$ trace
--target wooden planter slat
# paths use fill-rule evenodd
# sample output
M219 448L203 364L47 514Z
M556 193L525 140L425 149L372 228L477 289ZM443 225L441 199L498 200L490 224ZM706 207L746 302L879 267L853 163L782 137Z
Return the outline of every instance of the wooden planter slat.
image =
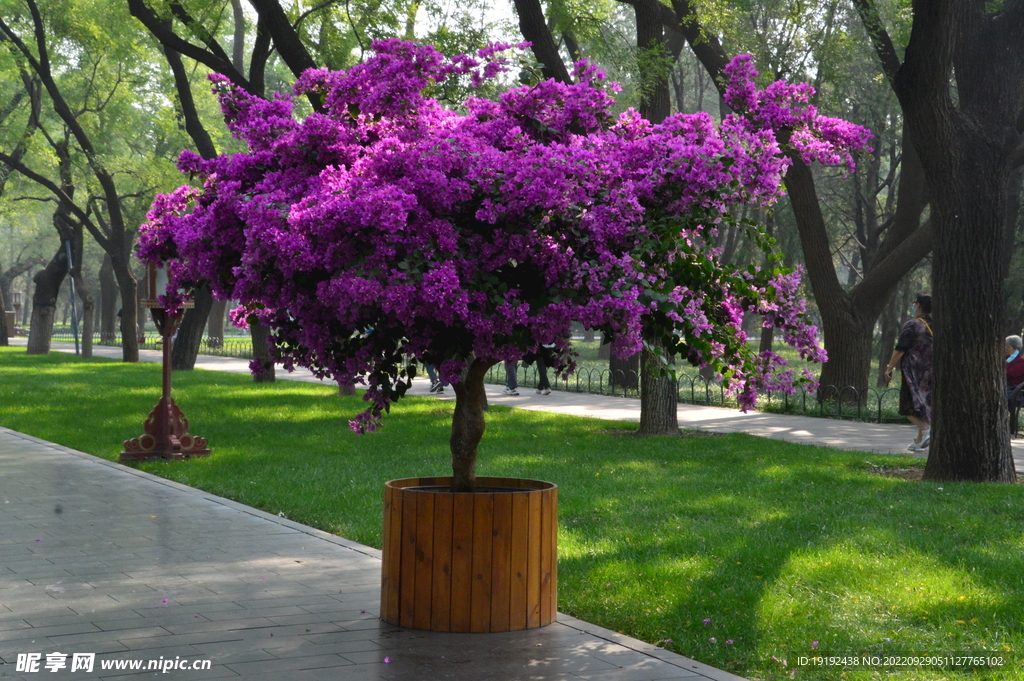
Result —
M429 630L431 623L433 569L433 535L435 495L419 495L417 500L415 568L416 576L415 599L413 621L413 628Z
M454 495L435 495L434 503L433 574L432 594L430 614L430 631L450 631L452 557L452 514L454 503Z
M493 516L493 494L474 494L473 562L472 585L471 632L486 632L490 630L491 599L492 520Z
M510 607L511 573L510 564L512 520L511 502L513 494L495 494L493 500L492 554L491 561L491 610L489 631L498 632L510 631Z
M415 603L416 569L415 554L416 550L417 510L417 496L403 494L402 517L402 541L401 556L405 558L402 562L401 569L400 622L401 626L414 627Z
M555 548L557 541L557 529L556 524L553 520L554 506L554 495L545 495L542 500L541 559L541 622L546 623L552 621L554 616L553 586L555 582L555 572L557 568L555 554Z
M524 494L511 495L512 529L510 551L510 618L509 629L513 631L524 630L527 625L527 614L528 610L527 591L529 515L529 494Z
M541 626L541 528L542 524L541 511L541 493L531 492L529 496L529 560L527 578L527 628L535 628Z
M478 486L504 488L508 490L453 494L447 491L450 478L424 478L389 481L385 490L384 557L382 572L381 618L387 622L417 629L459 632L483 632L514 631L551 624L557 615L557 488L549 483L518 479L478 478ZM415 489L432 486L446 488L442 490Z
M385 512L385 527L387 531L387 538L384 544L384 570L382 582L382 618L389 622L398 622L400 615L399 598L401 591L395 585L400 585L401 573L401 541L402 497L399 490L393 488L386 499Z
M454 495L452 576L451 585L451 632L469 632L471 623L472 552L473 532L473 495Z

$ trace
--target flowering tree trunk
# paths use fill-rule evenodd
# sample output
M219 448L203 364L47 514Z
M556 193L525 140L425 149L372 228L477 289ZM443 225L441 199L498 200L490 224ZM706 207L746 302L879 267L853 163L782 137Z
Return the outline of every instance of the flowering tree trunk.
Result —
M660 375L658 357L652 352L645 349L640 353L641 371L641 407L639 435L646 436L679 436L679 428L677 412L678 393L676 379L669 375Z
M478 447L486 428L484 415L487 405L484 383L485 374L493 364L475 358L466 371L464 379L453 386L456 396L456 405L453 417L450 443L453 475L451 488L453 492L469 492L475 488L475 467Z

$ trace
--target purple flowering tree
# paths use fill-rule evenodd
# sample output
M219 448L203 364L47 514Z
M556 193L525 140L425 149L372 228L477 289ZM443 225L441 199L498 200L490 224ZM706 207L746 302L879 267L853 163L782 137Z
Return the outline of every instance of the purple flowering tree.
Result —
M506 69L502 44L449 60L430 47L394 40L375 43L373 57L345 72L309 70L296 82L296 95L320 94L324 109L297 120L289 96L263 101L214 78L229 127L250 151L208 160L184 151L179 167L204 183L158 197L140 236L139 256L148 261L171 261L172 282L186 289L208 283L217 297L242 300L236 320L259 320L272 328L273 355L288 368L303 365L322 377L363 384L369 407L350 424L358 432L374 431L384 411L406 393L418 362L434 363L457 396L451 439L454 491L469 491L474 485L477 448L484 432L484 375L492 365L553 345L555 369L570 373L574 365L569 333L573 321L606 332L619 356L638 352L647 337L696 364L714 366L745 408L766 388L787 390L810 377L794 375L777 355L751 352L739 325L744 311L758 313L806 358L824 359L796 292L800 274L779 267L736 269L724 264L705 237L730 218L730 207L742 202L773 203L787 162L774 131L788 128L793 146L809 160L851 164L850 151L865 147L867 131L819 116L807 103L808 88L778 83L763 91L756 89L748 57L732 65L730 95L739 113L717 125L706 115L676 115L654 126L631 111L616 119L604 75L584 63L577 64L574 85L550 81L510 90L494 101L469 97L456 112L429 96L451 79L467 77L474 86ZM753 225L747 226L752 239L770 253L773 244Z

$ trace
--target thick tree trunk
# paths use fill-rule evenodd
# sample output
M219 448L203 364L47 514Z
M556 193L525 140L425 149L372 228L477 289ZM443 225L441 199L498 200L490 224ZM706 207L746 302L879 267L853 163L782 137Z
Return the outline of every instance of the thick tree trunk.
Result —
M100 344L114 344L116 340L117 305L118 289L109 255L105 255L99 272L100 292Z
M901 312L907 308L909 304L908 284L904 284L892 298L886 310L879 318L880 328L880 336L877 356L878 362L876 381L876 387L883 389L886 385L884 375L888 360L890 359L901 327Z
M203 286L196 291L193 297L193 307L186 310L176 336L172 349L172 370L179 371L188 371L193 369L200 349L204 331L213 302L213 297L208 286Z
M935 338L932 443L925 471L925 479L1013 482L1016 478L1010 445L1004 371L1002 367L1003 293L1005 272L1001 271L1004 209L1007 193L1005 168L979 145L962 148L953 163L954 177L937 185L932 207L937 216L937 239L933 261Z
M33 278L35 286L32 301L32 315L27 350L27 354L48 354L51 346L51 338L56 312L56 304L61 285L67 272L67 261L63 244L61 244L57 252L44 269L40 270Z
M268 344L269 336L269 329L264 325L258 322L252 322L250 326L250 330L254 360L258 360L262 365L262 370L253 373L255 383L276 382L275 365L271 358Z
M207 330L207 336L208 346L212 348L219 348L223 347L224 337L225 317L227 301L215 300L213 302L208 319Z
M679 435L679 428L677 412L678 392L675 378L669 375L660 375L660 364L657 357L646 348L639 354L642 367L641 376L641 403L640 426L637 434L643 436Z
M542 74L545 79L554 79L559 82L570 83L571 79L546 22L540 0L512 0L519 19L520 31L526 40L532 43L531 48L537 60L542 66Z
M855 314L823 316L825 345L829 360L823 365L819 381L820 385L819 398L825 400L842 399L843 403L863 403L867 395L875 317L865 317Z
M452 386L456 395L456 404L452 422L452 429L450 441L453 476L451 486L452 492L471 492L475 487L475 469L478 447L486 429L485 414L487 404L484 383L486 372L492 365L475 359L469 367L463 380Z

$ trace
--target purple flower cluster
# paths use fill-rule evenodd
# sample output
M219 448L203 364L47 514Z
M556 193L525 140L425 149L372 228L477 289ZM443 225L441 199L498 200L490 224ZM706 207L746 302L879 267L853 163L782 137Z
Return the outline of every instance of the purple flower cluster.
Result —
M714 366L747 407L760 389L791 389L796 379L777 355L758 356L747 348L740 327L744 314L757 314L808 358L824 359L797 293L799 274L779 267L739 269L722 262L713 237L722 226L748 229L756 243L770 253L771 242L753 226L734 225L732 208L743 203L771 204L779 195L788 160L775 137L784 126L802 155L828 163L848 163L851 152L865 147L867 132L816 114L799 87L777 84L765 92L754 87L748 57L730 64L730 98L739 112L717 126L707 115L676 115L655 126L631 110L616 119L610 112L614 87L587 63L576 64L577 83L546 82L505 92L496 102L470 97L458 114L425 94L433 84L465 75L476 84L505 68L500 44L471 57L447 58L428 46L394 40L375 43L375 56L345 72L311 70L298 79L296 93L320 92L325 111L296 120L287 96L263 101L214 78L229 127L250 151L207 160L185 151L178 166L204 182L157 198L140 235L139 256L148 261L170 261L173 288L209 283L216 297L242 300L235 323L257 319L271 327L275 359L339 381L365 383L371 407L352 424L358 432L373 430L384 410L402 395L408 357L437 365L444 379L457 383L470 358L492 363L517 358L553 343L557 369L571 371L570 324L606 331L620 357L639 351L645 339L656 338L693 363Z

